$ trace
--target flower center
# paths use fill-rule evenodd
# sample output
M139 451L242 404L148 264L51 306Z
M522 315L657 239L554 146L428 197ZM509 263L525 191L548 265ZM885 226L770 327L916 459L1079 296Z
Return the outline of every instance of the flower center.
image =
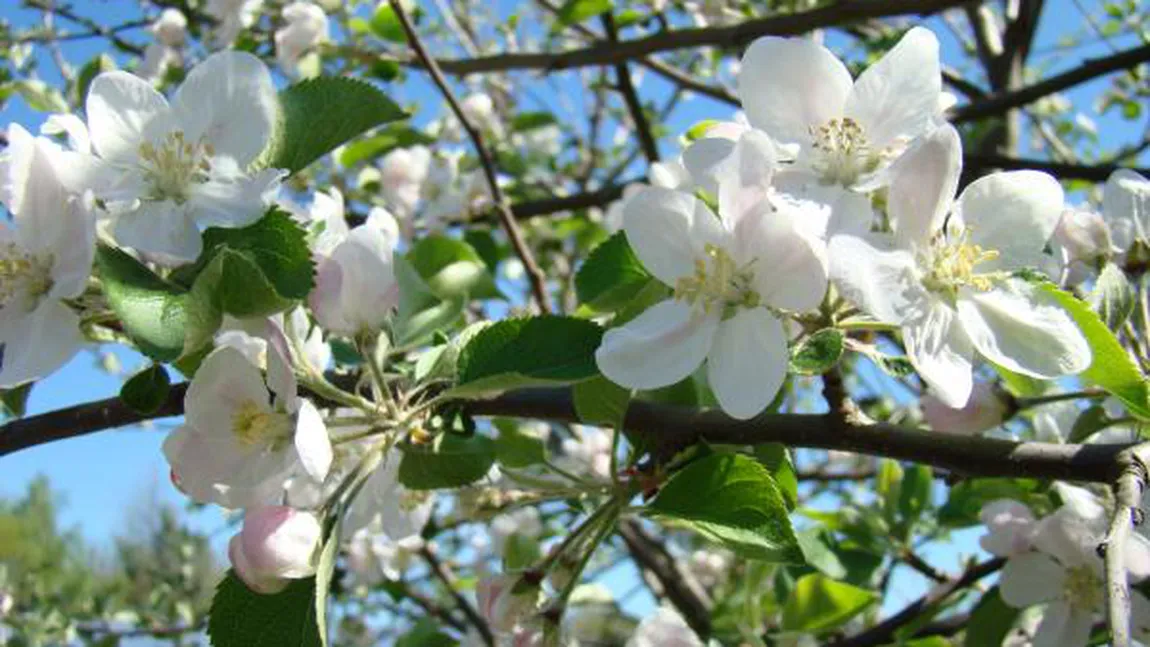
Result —
M864 174L874 170L880 160L880 152L872 149L860 124L848 117L832 119L819 126L810 126L810 133L813 139L812 147L815 152L814 168L826 184L852 185Z
M990 290L996 281L1007 278L1009 274L1005 272L976 272L977 264L997 259L1000 253L996 250L986 249L969 241L969 230L965 230L950 241L944 237L937 239L932 246L929 272L923 281L924 285L931 290L953 294L961 287L968 286L980 291Z
M181 204L188 199L191 186L208 182L211 166L211 159L215 154L213 146L205 141L192 142L187 140L183 132L178 130L169 133L158 147L149 142L141 143L138 153L143 162L146 180L150 189L149 198L156 200L171 200Z
M674 294L675 298L696 306L709 315L714 308L722 309L724 315L731 314L728 310L739 307L753 308L759 304L759 295L751 287L753 276L749 263L740 268L725 250L713 244L706 244L705 249L705 258L695 259L695 274L679 278L676 284Z
M1090 611L1100 608L1103 602L1103 582L1089 566L1077 566L1067 570L1064 586L1064 595L1071 606L1081 609Z
M0 310L14 303L24 302L29 310L33 309L40 299L50 291L54 284L51 274L54 259L52 255L34 255L26 252L13 242L0 243Z
M287 414L265 410L256 402L249 400L241 405L235 413L232 421L234 433L243 445L250 447L258 445L267 445L273 450L279 448L292 436L293 428L291 419Z

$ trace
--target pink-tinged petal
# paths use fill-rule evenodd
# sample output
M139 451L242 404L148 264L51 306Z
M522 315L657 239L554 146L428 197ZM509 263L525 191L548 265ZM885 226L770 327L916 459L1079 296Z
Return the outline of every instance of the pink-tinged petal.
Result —
M961 141L956 130L947 124L922 137L892 165L890 170L891 180L888 197L888 209L897 239L904 246L922 249L929 245L933 235L941 229L955 195L962 165Z
M969 229L971 242L984 248L998 251L998 258L980 263L977 267L977 271L1006 270L1039 266L1045 256L1043 250L1055 231L1064 208L1063 192L1057 180L1045 173L1036 171L1012 171L995 173L978 179L965 188L955 204L954 217Z
M918 277L916 260L911 252L893 247L890 240L876 236L861 237L849 235L839 235L831 238L827 253L830 263L830 276L844 298L858 306L861 310L880 322L900 324L924 314L931 299Z
M781 143L802 143L810 140L809 129L841 116L852 87L851 75L841 61L825 47L810 40L797 38L762 37L753 42L745 53L738 77L738 93L750 124L766 133Z
M1012 371L1041 379L1047 379L1079 373L1089 367L1092 357L1089 345L1073 320L1052 295L1022 280L1012 279L991 290L984 292L963 288L957 301L958 314L964 329L979 353L991 361Z
M306 577L315 572L314 559L322 533L320 522L314 514L285 506L274 505L254 507L246 511L240 538L240 546L248 564L258 577L294 578Z
M1063 567L1047 555L1037 552L1031 552L1013 557L1007 561L999 580L1000 592L1004 601L1014 608L1023 608L1053 600L1061 593L1062 585L1066 575Z
M743 309L734 316L720 323L708 356L708 380L723 411L734 418L749 419L762 412L775 397L786 376L789 357L785 332L780 321L764 308Z
M647 270L667 285L674 286L679 278L692 275L695 270L695 260L705 257L705 248L708 243L721 245L726 236L719 221L704 203L689 193L658 187L644 187L627 200L623 208L623 227L630 245Z
M276 594L286 589L290 582L289 578L283 578L263 576L251 566L243 550L240 534L235 534L229 542L228 555L235 574L248 588L254 592L266 595Z
M113 71L100 74L91 82L86 103L86 111L92 147L104 159L132 162L137 158L140 144L155 134L160 121L167 120L169 107L165 98L146 81L132 74L121 71Z
M940 401L953 408L964 407L968 401L973 388L972 371L973 347L960 322L954 309L942 302L932 299L927 308L922 314L904 323L902 329L907 355L912 364Z
M898 144L900 140L907 141L923 133L932 126L938 114L941 79L938 40L930 30L920 27L909 30L894 48L859 76L846 103L846 115L855 119L861 124L871 145L879 149Z
M703 314L684 302L673 300L666 300L650 308L636 318L620 327L607 330L596 353L596 362L601 372L612 381L623 386L638 389L651 389L670 385L688 376L699 366L710 351L721 313Z

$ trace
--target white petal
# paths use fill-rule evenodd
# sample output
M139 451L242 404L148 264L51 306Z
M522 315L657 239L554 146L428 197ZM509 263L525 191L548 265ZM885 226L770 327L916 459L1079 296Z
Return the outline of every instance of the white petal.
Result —
M7 132L8 146L0 154L0 202L13 214L22 214L26 191L31 179L29 170L33 160L36 138L19 124L13 123L8 126Z
M190 214L196 223L205 227L243 227L258 221L265 213L279 188L283 173L276 169L265 169L250 177L238 169L230 158L216 158L213 162L213 173L208 182L193 186L189 201L192 206Z
M283 336L282 330L272 324L268 326L272 332L266 344L266 355L267 385L269 389L276 397L276 404L289 412L294 412L300 401L298 397L298 384L290 364L286 340Z
M1130 232L1127 238L1147 239L1147 232L1150 227L1150 180L1129 169L1118 169L1112 173L1105 184L1103 200L1103 214L1112 227ZM1120 243L1116 234L1114 241L1124 248L1128 248L1132 240L1125 240Z
M92 145L96 152L105 159L132 161L137 157L139 145L152 134L158 125L157 121L166 119L168 112L168 102L149 83L134 75L123 71L112 71L100 74L91 82L86 103L86 112Z
M771 187L771 181L779 162L774 145L766 134L760 131L748 130L735 145L730 155L717 167L719 216L729 229L734 229L744 214L759 207L766 199Z
M304 399L300 404L294 441L296 452L305 471L314 481L321 482L326 478L333 461L333 451L326 427L321 416L310 400Z
M817 205L790 201L781 195L769 202L761 201L738 222L733 234L733 257L740 264L750 263L754 273L753 284L763 302L774 307L797 311L804 311L817 307L822 301L827 289L828 275L826 249L822 239L804 234L800 227L803 220L807 219L809 209L819 210Z
M194 222L188 215L184 207L169 201L160 202L148 201L141 204L138 209L120 215L114 222L111 233L119 244L144 252L163 255L177 261L187 262L194 261L202 250L202 237Z
M81 153L89 153L91 149L90 138L85 122L75 115L65 113L50 115L41 128L41 133L52 135L65 134L67 138L69 147L74 151Z
M623 227L629 243L648 271L667 285L674 286L679 278L693 274L696 259L704 257L706 243L720 244L725 238L719 221L705 204L689 193L657 187L645 187L624 203Z
M731 155L737 138L713 137L705 137L690 144L682 153L683 162L693 182L705 190L713 194L718 192L718 182L722 163ZM657 187L661 185L653 182Z
M329 327L322 318L320 323L335 333L352 335L364 330L378 330L397 305L398 297L398 285L394 273L392 240L387 232L371 224L364 224L353 229L345 241L334 250L330 260L338 264L338 313L336 319L344 321L352 327ZM332 313L326 313L324 317L330 321Z
M1048 556L1036 551L1010 558L1004 567L999 580L1000 592L1004 601L1009 605L1016 608L1024 608L1055 599L1061 591L1066 572L1060 565Z
M890 173L892 178L888 199L888 209L897 238L902 245L919 248L927 247L933 234L940 230L955 195L962 165L961 141L956 130L947 124L922 137L891 166Z
M1126 554L1126 562L1130 580L1134 582L1139 582L1150 576L1150 540L1144 534L1134 533L1127 539Z
M948 305L932 298L924 314L904 323L902 330L908 358L924 380L943 403L953 408L961 408L968 402L973 388L972 369L973 347L960 322L955 310Z
M677 300L666 300L650 308L636 318L620 327L607 330L596 353L596 362L601 372L612 381L629 388L651 389L670 385L688 376L700 365L710 349L719 320L719 313L704 315L695 312L691 306Z
M247 53L228 50L214 54L195 67L188 75L173 99L173 111L177 121L189 140L195 141L202 137L214 145L217 154L231 157L242 167L246 167L267 145L276 122L278 102L270 74L265 65L256 57Z
M1024 281L1012 279L991 290L983 292L962 288L956 305L963 326L978 352L993 362L1018 373L1044 379L1078 373L1090 366L1092 355L1087 342L1070 316L1051 295Z
M1043 250L1058 224L1064 207L1063 191L1057 181L1046 173L1035 171L1011 171L994 173L980 178L969 185L958 198L954 210L954 217L960 220L970 231L971 242L999 252L998 259L978 264L978 271L1039 266L1044 256Z
M787 373L788 355L786 336L781 322L764 308L743 309L733 317L720 323L707 359L709 382L723 411L734 418L748 419L762 412L776 395Z
M830 260L830 275L843 297L880 322L899 324L925 313L930 297L917 277L917 266L914 256L908 251L894 248L888 239L874 236L864 238L850 235L838 235L830 239L827 255Z
M227 346L214 351L204 360L190 386L185 398L186 417L189 424L206 433L230 436L234 427L233 414L237 409L249 403L259 403L261 410L269 410L269 394L260 370L238 350Z
M1043 619L1034 635L1033 647L1083 647L1088 644L1090 635L1094 622L1093 613L1079 609L1065 600L1059 600L1048 605L1044 611Z
M34 311L25 316L18 314L19 304L11 304L6 310L0 310L0 387L7 388L46 376L58 369L80 350L85 341L79 330L80 316L57 300L44 300Z
M941 78L938 40L930 30L920 27L909 30L896 46L859 76L847 101L845 114L856 119L862 126L871 145L881 149L896 143L900 139L911 139L926 131L932 124L938 112Z
M751 125L766 132L781 143L799 143L809 141L809 128L841 116L852 86L852 80L845 66L825 47L808 39L763 37L752 43L745 53L738 76L738 94Z

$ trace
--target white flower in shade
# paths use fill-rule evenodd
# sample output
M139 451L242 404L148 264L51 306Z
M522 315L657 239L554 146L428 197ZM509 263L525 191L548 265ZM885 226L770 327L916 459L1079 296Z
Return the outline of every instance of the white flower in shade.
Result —
M320 260L317 267L316 287L309 296L309 304L320 326L330 333L352 337L364 331L378 331L398 303L399 289L394 270L393 254L398 240L397 222L388 212L380 208L373 208L365 223L350 230L345 237L331 248L330 254Z
M109 214L113 219L112 234L119 244L179 261L193 261L203 248L199 227L242 227L257 221L273 201L282 173L274 168L250 174L245 169L266 148L276 122L277 100L269 73L259 58L241 52L223 52L213 55L192 70L170 103L144 80L121 71L102 73L93 80L86 105L91 143L102 164L96 196L109 202Z
M1129 169L1120 169L1112 173L1105 184L1103 196L1103 216L1110 226L1114 244L1121 250L1129 250L1137 240L1150 245L1150 180Z
M626 647L703 647L704 643L697 636L678 612L668 606L663 606L647 617L640 623L626 643Z
M996 173L974 181L954 200L961 163L961 150L957 131L946 125L921 138L897 163L889 191L888 211L894 236L858 236L843 234L830 238L831 275L843 296L880 321L900 325L908 358L939 399L948 406L960 409L971 397L974 353L1015 372L1043 380L1082 372L1092 362L1089 346L1074 322L1054 297L1020 278L1012 278L1012 271L1038 265L1063 209L1063 192L1055 179L1043 173L1027 171Z
M739 141L729 159L730 171L722 174L718 193L719 217L692 194L658 187L645 187L625 203L623 229L638 258L655 277L674 289L674 297L655 305L625 325L607 331L595 356L599 369L611 380L628 388L651 389L672 384L690 375L706 359L708 380L724 412L744 420L761 412L774 397L786 376L788 361L787 335L783 323L787 311L800 312L819 306L826 290L826 257L822 242L807 236L799 223L817 217L808 213L808 205L771 194L770 181L775 165L772 149L761 133L749 132Z
M563 439L561 444L562 454L560 461L566 468L581 474L588 474L596 478L606 480L611 478L610 470L612 443L612 435L601 428L578 425L572 425L571 430L575 437Z
M185 397L185 423L170 434L162 447L172 470L173 481L190 497L200 503L214 502L229 508L249 507L279 500L289 479L301 472L317 483L324 480L332 464L333 452L326 428L318 411L310 401L298 397L296 380L278 344L270 344L268 350L268 368L266 380L256 365L235 348L223 347L212 352L197 371Z
M473 126L483 132L500 135L503 130L492 98L489 94L482 92L477 92L468 95L460 101L460 107L464 115Z
M489 624L493 632L500 634L515 633L517 626L526 621L535 611L540 600L541 590L538 582L533 583L526 580L523 575L515 573L487 576L478 581L476 593L479 612Z
M396 540L383 533L374 525L362 528L354 533L347 548L347 563L357 582L370 587L384 579L398 581L427 543L420 535L412 535Z
M328 19L322 8L310 2L294 2L283 8L282 16L286 25L276 31L274 37L277 60L284 73L293 74L298 73L297 65L304 54L329 38Z
M376 524L383 533L395 541L419 534L430 518L434 505L432 492L409 490L400 484L398 478L400 457L398 452L391 452L368 478L349 508L344 520L344 528L351 531Z
M216 25L213 31L212 44L215 48L229 47L240 33L254 24L263 6L263 0L208 0L204 12L216 20Z
M684 564L691 576L706 588L712 588L725 581L731 572L732 560L732 555L725 551L699 549L692 552Z
M972 435L1000 426L1010 412L1005 395L1001 393L991 384L980 382L974 384L971 395L967 403L961 407L955 408L949 406L932 393L927 393L921 399L920 404L926 424L934 431Z
M911 140L933 128L939 110L941 86L938 39L928 30L917 26L908 31L894 48L853 81L845 65L827 48L808 39L765 37L756 40L746 50L738 77L738 93L750 125L767 133L779 143L799 146L794 165L812 174L821 183L852 187L869 178L895 157Z
M420 199L422 190L430 169L431 161L431 150L422 145L409 148L398 148L387 153L380 162L379 170L381 191L386 203L401 218L410 218L414 213Z
M86 288L95 250L95 225L88 198L72 196L57 177L62 151L47 139L35 137L14 123L8 129L8 146L0 156L0 201L8 211L11 221L0 225L0 387L6 388L43 377L57 370L81 348L84 339L80 331L80 316L62 301L79 296Z
M241 532L233 536L229 543L228 555L236 575L253 591L264 594L274 594L286 588L292 579L305 578L315 573L315 563L322 532L321 524L314 514L279 505L250 507L245 513Z
M1030 550L1037 525L1034 515L1026 506L1014 500L1002 499L984 504L978 516L989 532L979 539L980 546L991 554L1002 557L1009 557Z
M182 64L182 58L180 52L187 38L187 18L177 9L167 7L148 29L156 40L145 48L144 57L137 71L140 76L146 79L161 78L169 66L178 66Z

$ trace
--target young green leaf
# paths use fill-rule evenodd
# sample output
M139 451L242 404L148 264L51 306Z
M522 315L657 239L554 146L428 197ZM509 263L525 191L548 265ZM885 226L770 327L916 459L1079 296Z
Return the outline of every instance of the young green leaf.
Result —
M411 490L425 490L462 487L483 478L489 471L496 458L496 445L491 439L477 434L468 436L445 432L428 445L401 445L403 454L399 469L399 482Z
M465 297L442 300L434 294L405 256L395 255L394 260L396 278L400 293L398 310L394 323L395 345L405 346L421 342L431 337L434 333L451 325L459 319L466 305Z
M804 576L797 581L782 610L782 630L787 631L819 633L838 627L863 611L880 598L876 593L835 581L821 574L812 573Z
M432 235L423 238L411 248L407 255L407 259L434 294L444 299L467 297L478 299L503 298L498 290L484 260L472 246L465 242L441 235Z
M141 263L121 250L100 245L96 253L96 265L108 303L119 318L124 330L144 354L158 361L171 361L180 356L184 348L187 294L186 290L159 277Z
M139 413L147 415L158 411L167 398L170 387L170 377L162 364L154 364L133 376L121 387L120 398L129 408Z
M286 299L304 300L315 285L315 266L304 229L297 224L287 212L274 207L262 218L251 225L241 228L209 228L203 234L204 248L201 258L205 263L224 247L244 253L256 263L280 296Z
M27 401L35 382L29 382L19 386L7 389L0 389L0 413L7 417L20 418L24 416L26 412Z
M1089 303L1092 308L1111 331L1119 330L1133 311L1135 304L1135 296L1134 291L1122 270L1113 263L1107 263L1096 280L1094 289L1089 296Z
M213 647L323 647L315 613L315 597L316 581L314 577L292 581L287 588L277 594L265 595L252 592L230 569L217 589L211 605L207 631Z
M561 7L558 13L556 27L577 24L597 15L610 11L614 4L609 0L567 0Z
M804 563L803 553L792 528L783 496L767 469L756 460L742 455L717 453L695 461L671 477L648 507L650 513L665 520L678 522L729 549L744 558L783 563Z
M579 301L597 312L613 312L629 302L652 278L632 250L623 232L617 232L594 249L578 271L575 280L576 291Z
M221 325L224 313L239 317L258 317L267 316L289 309L294 302L279 295L271 283L250 255L222 246L216 252L213 258L196 278L187 301L186 312L185 344L188 354L197 351L210 341Z
M844 336L841 330L833 328L826 328L816 332L802 340L793 350L790 363L790 367L793 372L803 375L819 375L825 373L836 365L844 350Z

